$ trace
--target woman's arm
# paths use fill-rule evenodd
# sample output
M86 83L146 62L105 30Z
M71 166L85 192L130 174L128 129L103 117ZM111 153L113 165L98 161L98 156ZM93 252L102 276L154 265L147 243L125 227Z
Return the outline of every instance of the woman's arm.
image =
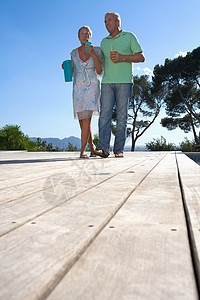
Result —
M87 46L89 49L89 53L92 57L94 62L94 64L97 74L99 74L99 76L102 72L102 67L98 57L96 53L93 48L93 46L87 45Z
M74 62L71 56L72 66L72 74L74 70Z

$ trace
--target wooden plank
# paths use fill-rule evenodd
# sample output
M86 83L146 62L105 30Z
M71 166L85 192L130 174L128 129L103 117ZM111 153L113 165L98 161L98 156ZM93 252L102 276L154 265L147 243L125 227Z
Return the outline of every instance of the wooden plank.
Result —
M87 161L74 160L73 162L69 161L65 162L60 165L60 163L46 164L41 166L37 164L34 169L30 163L29 169L25 171L22 163L21 169L16 171L0 184L0 193L1 191L0 200L1 203L7 202L17 198L22 197L33 192L37 192L44 188L44 184L48 182L47 178L54 176L56 181L56 177L62 176L64 177L69 176L74 178L78 176L80 177L84 176L88 177L92 173L113 172L113 168L117 170L121 169L121 165L129 165L131 160L125 160L118 162L117 167L113 160L109 159L105 161L101 159ZM142 159L142 161L148 159L148 157L134 158L134 164L139 163ZM11 169L15 169L14 165Z
M39 162L35 163L23 163L24 159L22 155L21 160L22 163L17 164L13 163L9 165L3 165L5 166L0 165L0 176L2 176L0 183L0 189L2 189L22 184L49 176L53 173L67 172L78 171L88 168L90 171L93 167L93 171L97 171L96 168L96 163L98 163L98 169L102 169L108 167L116 165L116 161L112 159L103 160L100 158L91 159L86 162L77 158L73 159L67 159L67 153L66 156L66 160L59 161L60 156L59 154L56 160L52 162L46 159L46 162L40 163ZM136 162L145 157L147 159L149 156L149 154L141 155L134 155L134 161ZM122 164L126 161L126 157L124 160L118 161L118 165ZM31 162L31 159L27 160Z
M190 236L190 240L194 259L195 268L199 290L200 292L200 166L182 153L177 153L177 160L181 183L186 213L188 223L188 227Z
M149 175L132 194L124 205L91 245L87 249L85 252L52 292L47 299L52 300L69 299L67 300L86 299L103 299L158 300L162 299L167 300L171 299L176 300L195 300L199 299L197 291L187 235L187 230L178 179L175 159L174 155L169 154Z
M67 167L75 166L74 165L80 159L66 159L68 158L61 160L60 159L56 159L52 161L47 159L43 162L38 159L38 160L37 164L30 160L29 159L27 164L24 160L21 160L21 163L16 164L13 162L14 163L7 165L6 162L4 166L0 165L1 173L1 177L0 186L1 190L2 188L14 185L16 179L16 184L21 183L23 183L29 180L29 178L43 178L43 174L47 173L52 170L57 171L63 170ZM78 164L81 165L80 161Z
M76 197L72 201L59 206L31 221L1 237L0 241L1 261L1 269L2 271L0 283L0 297L3 299L42 299L50 289L54 287L57 283L76 261L85 250L93 241L99 233L113 217L136 187L145 179L147 175L166 154L151 156L152 158L118 174ZM116 166L120 161L115 159ZM130 165L133 159L130 155Z
M103 160L95 160L95 163L85 163L85 167L81 164L78 169L66 168L70 174L66 173L58 173L46 178L42 181L38 180L25 185L25 184L5 190L5 194L1 193L2 202L14 199L16 201L11 201L7 203L1 204L1 214L2 216L0 220L0 236L20 226L34 218L62 204L66 204L76 196L107 180L123 170L131 167L130 163L130 159L120 161L117 165L112 163L112 159L110 164L108 159L105 165ZM136 159L131 161L132 166L136 166L138 164L143 164L146 160L144 158ZM157 156L154 163L155 163L161 158ZM146 159L148 163L147 157Z

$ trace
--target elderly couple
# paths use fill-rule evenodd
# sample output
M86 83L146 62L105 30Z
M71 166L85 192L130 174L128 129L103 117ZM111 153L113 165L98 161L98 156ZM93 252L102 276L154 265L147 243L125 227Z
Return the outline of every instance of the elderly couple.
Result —
M118 13L110 12L105 14L105 25L109 35L101 41L101 47L94 47L91 45L85 45L85 43L91 40L92 32L88 26L81 27L78 32L78 37L82 45L71 52L73 75L73 100L74 116L78 118L81 130L81 145L80 158L89 158L86 152L86 145L89 144L91 152L90 157L100 156L107 159L110 153L111 123L113 108L116 107L117 118L115 139L113 151L116 157L123 157L124 146L126 139L126 134L128 110L129 100L132 95L132 63L144 62L145 58L136 36L132 33L120 29L121 25L120 17ZM99 138L98 151L93 143L91 129L91 119L93 115L99 115L99 100L100 102L99 133ZM100 90L97 74L101 74L104 69L101 87L101 97Z

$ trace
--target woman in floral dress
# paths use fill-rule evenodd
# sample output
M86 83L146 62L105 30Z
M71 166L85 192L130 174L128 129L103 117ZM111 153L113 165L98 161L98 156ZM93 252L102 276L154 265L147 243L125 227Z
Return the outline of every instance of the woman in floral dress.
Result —
M74 117L78 118L81 130L81 145L80 158L89 158L86 154L86 146L88 142L90 147L91 152L90 156L94 156L95 146L92 141L91 124L91 119L93 115L99 115L100 89L99 79L98 81L97 75L102 73L102 69L101 60L102 56L100 47L94 47L89 45L85 46L85 42L89 41L91 40L92 32L88 26L84 26L79 29L78 33L78 37L82 45L71 52L72 65L73 73L73 101ZM86 46L88 51L86 53Z

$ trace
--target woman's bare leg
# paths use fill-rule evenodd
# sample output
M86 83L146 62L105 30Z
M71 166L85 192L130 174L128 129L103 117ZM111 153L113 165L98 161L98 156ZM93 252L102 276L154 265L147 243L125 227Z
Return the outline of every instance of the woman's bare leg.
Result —
M90 137L90 130L91 118L87 118L89 119L85 119L79 120L79 122L81 129L81 149L80 154L83 155L84 155L84 152L85 154L87 144Z
M91 123L90 121L89 135L88 141L91 153L93 153L96 148L93 142L91 130Z

